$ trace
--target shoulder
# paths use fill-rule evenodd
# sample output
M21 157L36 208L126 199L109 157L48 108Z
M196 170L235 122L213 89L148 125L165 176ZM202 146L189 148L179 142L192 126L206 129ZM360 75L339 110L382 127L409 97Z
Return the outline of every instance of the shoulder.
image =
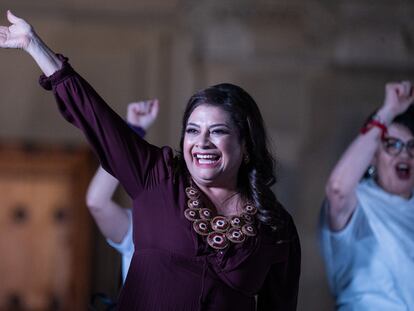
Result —
M276 229L274 233L274 237L277 239L282 240L289 240L298 239L298 235L295 223L294 222L293 218L289 212L283 207L280 210L279 215L280 223L278 227Z
M160 148L161 150L162 157L167 166L173 167L174 165L174 158L175 160L174 152L172 148L168 146L164 146Z
M278 216L279 222L278 226L272 228L268 226L262 226L261 231L263 235L265 243L270 243L275 245L290 244L299 244L299 236L293 218L289 212L286 209L282 208L281 209Z
M165 175L164 177L168 178L172 176L172 172L174 167L174 153L172 148L168 146L164 146L160 148L158 147L154 148L155 152L152 153L151 157L148 158L150 163L150 167L154 167L155 170L154 173L159 174ZM169 173L162 173L160 173L164 171Z

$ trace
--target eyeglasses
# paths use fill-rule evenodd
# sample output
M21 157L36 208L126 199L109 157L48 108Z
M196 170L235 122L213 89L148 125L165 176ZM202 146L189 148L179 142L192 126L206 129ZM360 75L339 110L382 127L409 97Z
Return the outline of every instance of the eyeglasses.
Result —
M391 137L387 137L383 139L383 146L386 153L390 155L395 156L399 155L405 147L410 157L414 157L414 138L409 140L410 141L404 142L397 138Z

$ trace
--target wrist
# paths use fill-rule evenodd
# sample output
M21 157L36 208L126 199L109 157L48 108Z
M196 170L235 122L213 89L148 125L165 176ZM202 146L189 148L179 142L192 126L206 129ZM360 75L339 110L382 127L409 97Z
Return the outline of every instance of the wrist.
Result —
M365 134L374 128L376 128L380 130L381 135L381 139L383 139L387 136L388 132L388 123L382 119L382 116L377 113L375 113L362 127L359 132L363 135Z
M135 125L131 123L127 122L127 123L132 130L136 133L142 138L145 136L146 132L145 128L141 127L142 126Z
M39 51L39 47L42 43L40 39L34 31L31 31L27 36L26 41L27 39L27 43L26 47L23 48L23 50L32 56L33 56Z
M50 76L62 68L63 64L62 60L42 41L40 37L39 38L35 32L31 32L29 36L29 43L25 49L26 52L30 54L35 61L46 76L48 77Z
M373 117L374 117L382 123L388 126L392 123L393 119L398 115L396 113L392 111L393 110L385 106L383 106L375 113Z

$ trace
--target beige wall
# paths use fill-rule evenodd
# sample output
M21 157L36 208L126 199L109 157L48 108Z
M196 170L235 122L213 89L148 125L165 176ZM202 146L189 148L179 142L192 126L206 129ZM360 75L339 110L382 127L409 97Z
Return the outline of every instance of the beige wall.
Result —
M276 189L281 199L294 216L301 235L303 254L303 270L301 282L300 310L328 310L332 307L318 250L316 229L320 202L323 198L324 183L331 167L345 146L356 133L364 117L381 103L384 83L389 80L414 79L414 5L411 1L325 0L192 1L130 0L108 1L22 1L2 0L0 7L3 24L5 8L10 8L30 21L52 48L69 56L74 67L85 76L116 111L123 116L126 103L137 99L157 97L161 100L161 116L148 138L156 144L177 146L181 115L187 99L195 91L208 85L225 81L239 84L252 94L261 108L279 160L280 181ZM27 140L46 142L85 143L79 132L61 120L51 96L37 86L38 69L23 52L1 50L0 55L0 139ZM99 246L97 252L107 252L104 246Z

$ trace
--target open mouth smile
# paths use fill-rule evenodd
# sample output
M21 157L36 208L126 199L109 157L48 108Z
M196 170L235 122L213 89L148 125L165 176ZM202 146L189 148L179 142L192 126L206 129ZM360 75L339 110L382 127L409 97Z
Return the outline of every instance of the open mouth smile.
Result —
M196 164L203 165L209 165L209 166L217 164L220 158L220 156L216 154L209 154L203 153L205 154L198 153L194 153L193 156L195 160Z
M396 172L397 176L401 179L409 179L411 175L411 169L410 165L406 163L400 162L395 167Z

